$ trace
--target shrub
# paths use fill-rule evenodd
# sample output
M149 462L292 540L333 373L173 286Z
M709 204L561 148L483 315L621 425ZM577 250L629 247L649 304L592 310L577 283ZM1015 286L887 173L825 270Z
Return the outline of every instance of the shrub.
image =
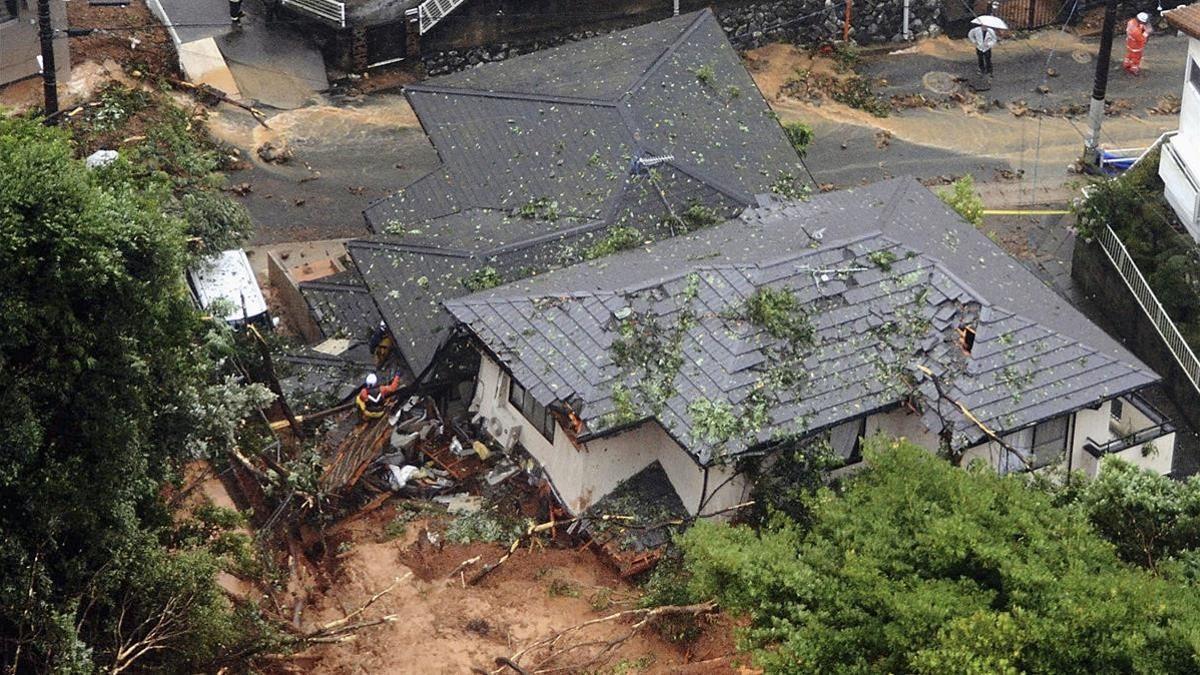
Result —
M1092 239L1101 227L1111 226L1186 339L1195 348L1200 346L1200 247L1188 236L1179 232L1174 223L1174 217L1163 195L1164 186L1157 174L1159 150L1148 154L1137 166L1118 178L1098 181L1088 186L1085 198L1074 204L1079 236Z
M695 202L687 208L680 216L686 227L687 231L693 231L714 225L721 221L721 215L714 209Z
M963 218L977 228L983 225L983 213L984 207L981 199L975 191L973 177L968 174L956 180L948 188L937 191L937 195L949 206Z
M813 132L810 126L801 122L790 122L783 125L784 130L787 137L792 146L801 157L805 156L808 148L813 138Z

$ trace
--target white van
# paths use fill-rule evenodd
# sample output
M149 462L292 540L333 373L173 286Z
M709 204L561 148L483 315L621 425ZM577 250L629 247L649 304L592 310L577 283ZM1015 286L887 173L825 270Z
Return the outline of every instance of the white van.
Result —
M242 248L225 251L193 265L187 272L188 284L198 305L205 310L210 310L217 301L223 300L220 317L236 329L252 323L269 328L271 324L266 302L245 252Z

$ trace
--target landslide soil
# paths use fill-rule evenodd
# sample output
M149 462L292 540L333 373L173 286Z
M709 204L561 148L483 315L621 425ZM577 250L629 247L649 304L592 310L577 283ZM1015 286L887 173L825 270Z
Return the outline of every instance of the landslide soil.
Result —
M346 643L317 645L272 666L270 673L469 673L474 668L495 669L494 658L512 654L526 644L567 627L632 607L639 593L636 587L620 579L591 552L565 548L523 548L476 586L464 587L462 575L446 578L465 560L481 555L480 563L466 571L467 578L478 565L498 559L507 548L496 544L439 545L430 542L424 521L411 522L403 536L388 541L382 533L393 512L387 505L338 533L340 554L317 575L306 592L301 624L307 630L341 618L399 579L398 586L363 613L362 618L396 615L395 621L364 629ZM703 636L691 645L680 648L647 629L624 644L607 665L593 672L611 672L612 666L626 667L630 673L738 673L732 662L732 623L721 616L706 622ZM614 623L588 633L588 639L609 639L624 633L629 624Z

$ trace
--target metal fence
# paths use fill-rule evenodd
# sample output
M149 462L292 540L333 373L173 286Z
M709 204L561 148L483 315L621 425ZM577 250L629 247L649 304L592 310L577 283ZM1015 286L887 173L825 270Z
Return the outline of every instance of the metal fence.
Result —
M1039 28L1065 21L1072 4L1071 0L1001 0L997 3L984 3L980 13L987 13L992 11L1006 21L1011 29L1018 30L1025 30Z
M1117 270L1184 372L1187 379L1200 394L1200 361L1166 312L1125 247L1111 227L1106 226L1097 234L1097 240L1107 256Z

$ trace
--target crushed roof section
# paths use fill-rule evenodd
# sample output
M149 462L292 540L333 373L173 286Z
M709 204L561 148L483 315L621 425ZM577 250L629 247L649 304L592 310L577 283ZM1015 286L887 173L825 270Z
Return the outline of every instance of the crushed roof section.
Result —
M613 542L618 548L628 551L641 552L657 549L670 543L672 535L679 528L665 527L663 523L686 520L689 514L660 462L656 460L622 482L584 512L584 531L603 543ZM620 525L614 526L598 517L606 515L619 515L631 518ZM597 517L593 521L587 517Z
M461 279L491 267L507 282L579 262L588 246L618 227L634 227L647 242L678 234L681 215L694 206L712 211L721 221L755 202L753 195L767 192L783 177L799 175L798 156L709 9L464 71L406 88L406 93L443 165L392 196L371 204L364 212L369 228L381 235L349 249L412 370L422 372L452 324L437 304L468 292Z
M938 432L947 419L958 446L979 443L983 433L938 395L915 365L930 367L950 393L991 427L1008 432L1150 384L1158 377L1003 253L1010 266L990 255L995 246L914 181L893 181L864 190L818 197L806 204L777 204L750 211L730 223L625 254L552 272L446 303L446 307L544 406L569 404L586 423L589 436L620 427L621 398L652 377L615 359L614 346L629 324L663 336L675 325L687 325L678 345L682 363L669 376L669 394L650 414L643 400L638 412L655 419L704 463L751 450L782 434L811 432L905 402L915 388L931 403L923 408L925 425ZM774 392L755 440L714 441L697 420L696 401L707 400L737 412L750 402L787 346L742 318L747 300L762 288L785 289L794 295L814 329L811 344L804 345L793 370L807 374L802 387ZM975 326L976 342L969 358L958 347L958 327ZM935 256L913 245L914 241L949 257Z

